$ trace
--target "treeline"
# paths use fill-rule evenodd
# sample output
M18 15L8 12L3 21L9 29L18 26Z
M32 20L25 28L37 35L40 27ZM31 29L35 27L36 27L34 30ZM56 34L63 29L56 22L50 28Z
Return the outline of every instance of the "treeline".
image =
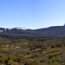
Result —
M48 37L36 36L32 36L19 34L5 34L4 33L0 34L1 39L2 38L13 39L25 39L31 41L39 41L37 42L41 41L45 41L47 38Z
M31 41L34 41L41 42L49 40L55 40L53 39L58 40L64 40L65 38L65 36L38 36L28 35L16 34L10 34L6 33L8 34L3 33L1 34L0 35L1 38L14 39L14 40L18 39L20 39L18 40L23 39Z

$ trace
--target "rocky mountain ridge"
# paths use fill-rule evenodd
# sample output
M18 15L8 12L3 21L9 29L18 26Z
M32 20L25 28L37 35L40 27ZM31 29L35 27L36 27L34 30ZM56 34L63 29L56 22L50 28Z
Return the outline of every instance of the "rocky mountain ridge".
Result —
M50 26L52 27L38 29L33 30L33 29L19 28L21 27L15 28L10 28L12 29L8 28L4 28L0 27L0 34L4 33L13 34L17 34L30 35L43 36L65 36L65 26Z

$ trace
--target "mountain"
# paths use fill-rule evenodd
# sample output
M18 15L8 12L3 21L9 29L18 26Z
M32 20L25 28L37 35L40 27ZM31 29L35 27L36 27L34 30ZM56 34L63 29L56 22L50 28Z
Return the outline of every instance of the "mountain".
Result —
M7 34L15 34L28 35L41 36L65 36L65 26L50 26L52 27L38 29L32 30L34 29L28 29L24 28L20 27L22 28L17 27L13 28L4 28L0 27L0 34L6 33Z
M42 32L42 35L47 36L65 36L65 26L54 26L47 28L37 29L37 31Z

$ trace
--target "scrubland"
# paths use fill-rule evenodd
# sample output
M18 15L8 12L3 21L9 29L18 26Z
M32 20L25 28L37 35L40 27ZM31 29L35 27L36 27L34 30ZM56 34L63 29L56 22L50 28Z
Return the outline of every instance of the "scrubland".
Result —
M32 40L28 39L30 38L20 39L22 38L18 39L15 39L11 38L13 39L4 38L0 38L0 65L65 65L65 37L54 37L48 38L50 37L46 38L48 37L41 37L43 38L35 39L37 38L32 38Z

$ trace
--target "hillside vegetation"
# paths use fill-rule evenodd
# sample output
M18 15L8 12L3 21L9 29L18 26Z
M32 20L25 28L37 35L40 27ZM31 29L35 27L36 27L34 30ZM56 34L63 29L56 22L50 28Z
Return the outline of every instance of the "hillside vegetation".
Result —
M7 36L1 36L0 39L0 65L65 65L65 37L40 37L26 36L27 37L24 36L20 38L11 38Z

